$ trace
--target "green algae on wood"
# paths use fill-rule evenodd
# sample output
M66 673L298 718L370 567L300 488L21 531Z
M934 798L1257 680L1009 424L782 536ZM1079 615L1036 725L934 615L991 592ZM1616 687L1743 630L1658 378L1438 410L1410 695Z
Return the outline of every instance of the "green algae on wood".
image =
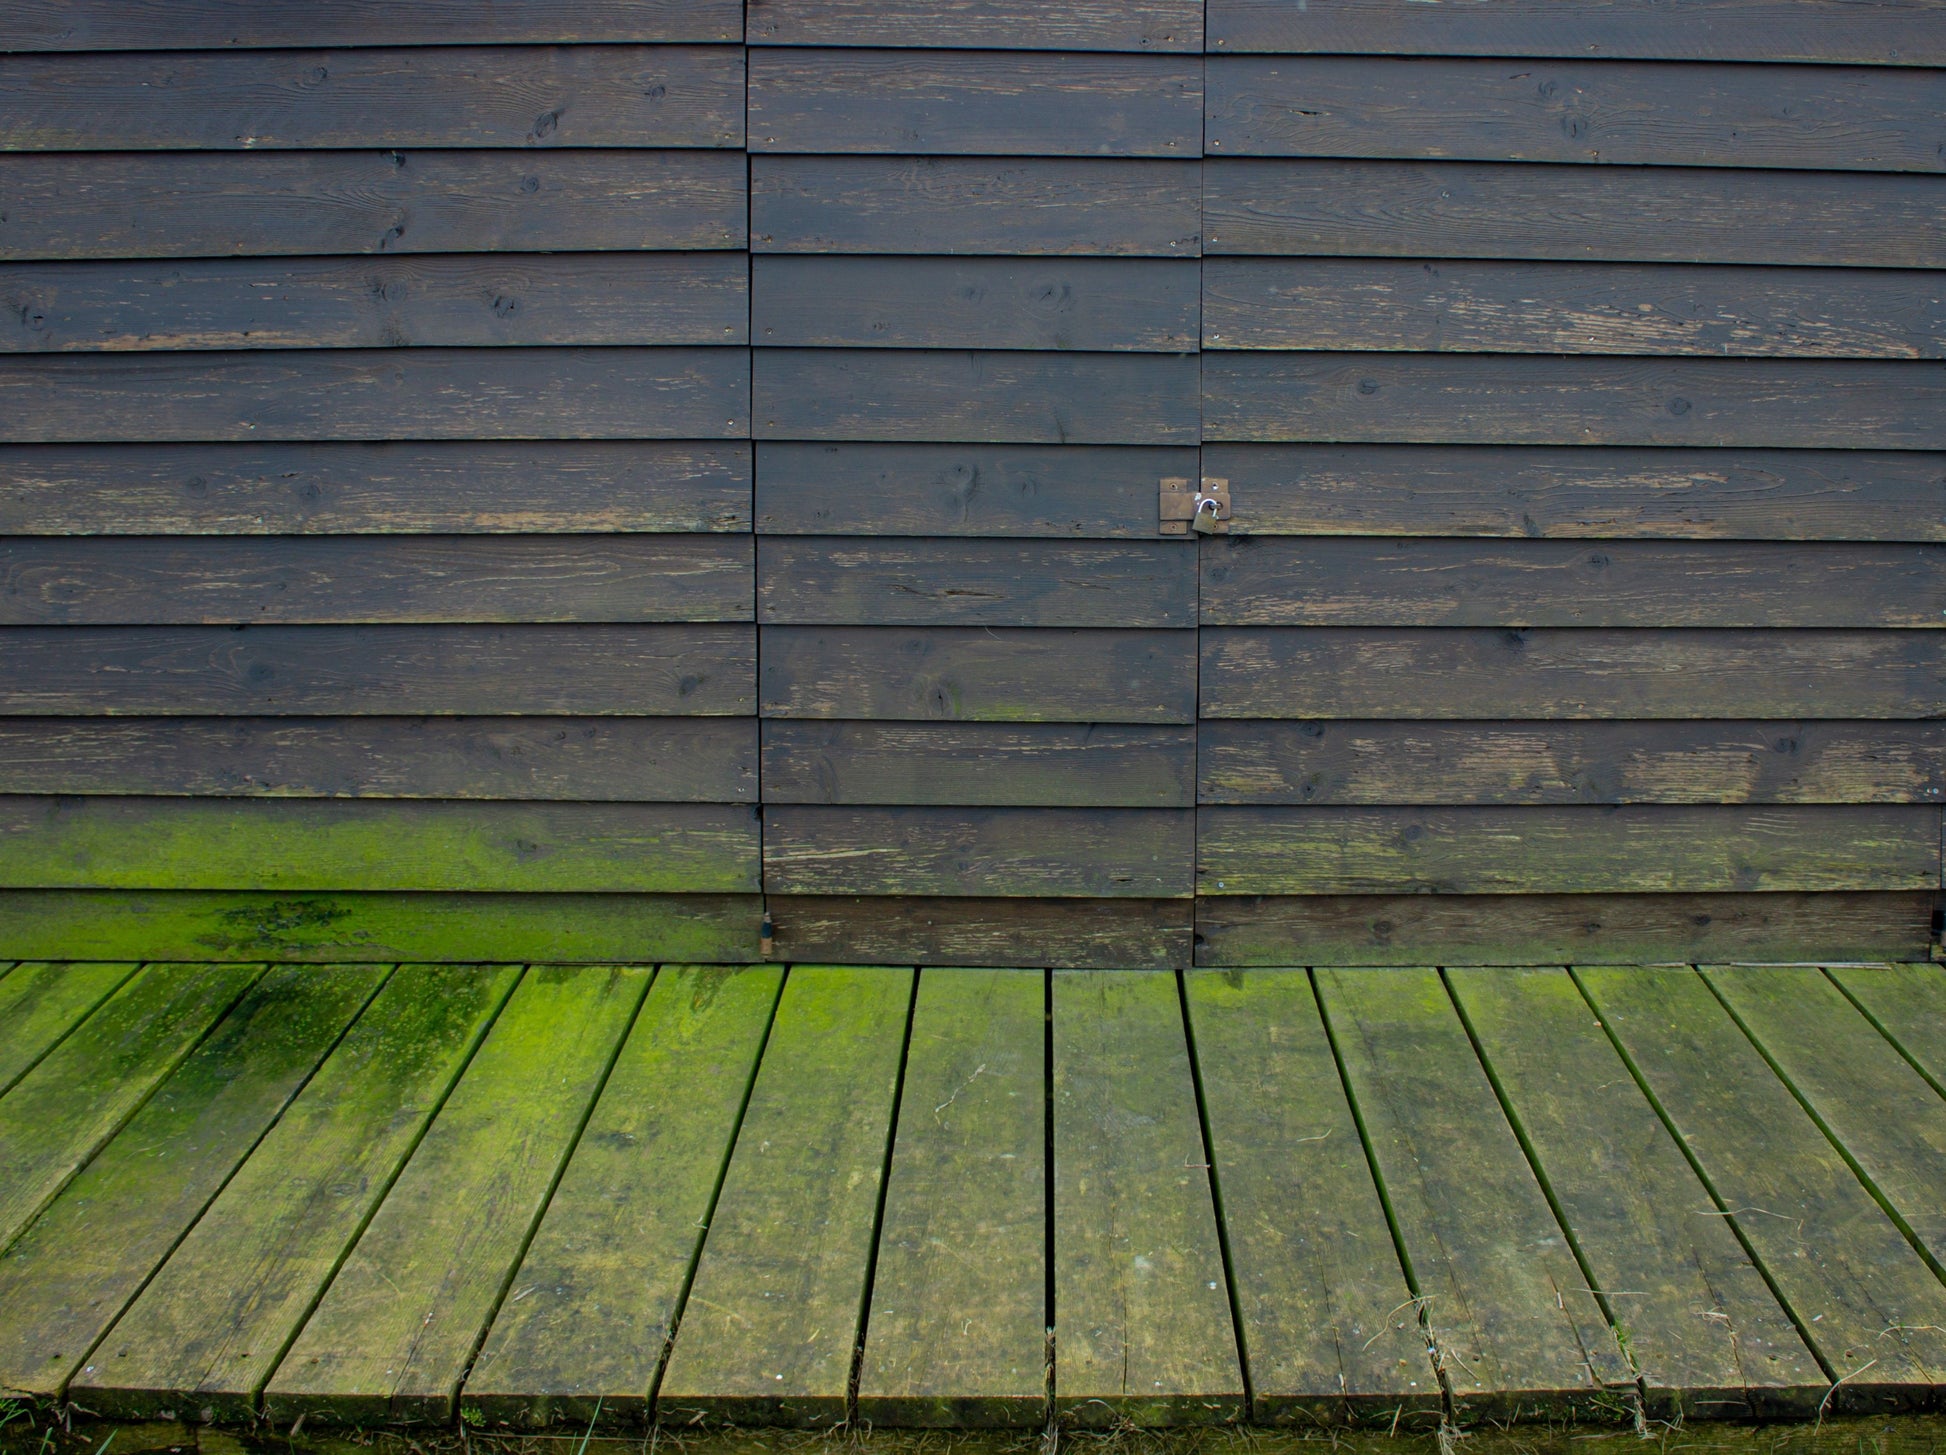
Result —
M16 965L0 981L0 1024L6 1027L6 1037L0 1041L0 1096L4 1093L136 971L137 963L84 963L35 962Z

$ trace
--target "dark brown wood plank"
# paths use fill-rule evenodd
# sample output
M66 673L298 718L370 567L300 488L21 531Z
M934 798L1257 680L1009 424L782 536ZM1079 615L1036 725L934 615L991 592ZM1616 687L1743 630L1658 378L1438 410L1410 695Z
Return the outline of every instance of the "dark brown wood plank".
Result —
M1194 477L1200 465L1193 449L1102 446L989 446L958 444L765 442L757 444L757 525L759 533L1027 537L1154 538L1158 481L1165 476ZM1940 490L1946 500L1946 470L1940 471ZM1939 533L1946 539L1945 515Z
M1934 893L1607 894L1579 892L1559 895L1408 895L1208 897L1197 900L1197 964L1212 966L1286 966L1305 962L1378 966L1622 964L1667 963L1717 959L1771 963L1809 958L1846 961L1911 958L1926 952Z
M765 623L919 625L985 624L999 626L1183 628L1197 624L1197 559L1181 542L1075 543L1048 541L910 540L768 537L758 547L758 619ZM7 583L7 550L0 544L0 592Z
M1946 373L1924 364L1866 361L1699 359L1624 360L1538 357L1249 352L1211 354L1202 360L1205 434L1212 439L1273 442L1289 440L1569 445L1939 449L1946 444Z
M1160 160L820 157L756 156L749 163L751 248L756 252L993 254L1017 256L1080 255L1195 257L1201 248L1201 162Z
M1933 632L1811 630L1753 631L1734 630L1206 628L1201 632L1200 704L1203 717L1460 719L1702 719L1780 716L1926 720L1946 713L1946 658Z
M889 896L1162 898L1186 896L1195 891L1196 815L1184 809L1072 809L1037 807L966 808L770 805L765 810L763 832L763 882L767 893Z
M761 629L760 715L770 717L869 719L915 721L1190 723L1196 717L1196 640L1193 632L1051 629L765 627Z
M748 342L748 262L734 253L628 253L551 257L519 254L281 260L219 259L151 263L99 262L19 264L0 267L0 351L33 353L193 349L541 345L740 344Z
M776 959L797 962L828 962L838 958L862 964L1159 970L1188 965L1192 952L1192 903L1187 900L805 896L771 895L764 903L776 926Z
M751 357L754 433L761 439L925 441L943 439L981 442L1194 445L1199 435L1198 357L1192 354L1062 353L1020 351L759 349Z
M1225 258L1204 262L1203 328L1205 345L1214 349L1303 349L1859 358L1937 358L1946 356L1946 292L1935 273L1902 270L1814 269L1664 264Z
M13 628L0 633L0 715L351 715L544 713L612 715L740 716L754 710L755 632L749 625L679 625L651 626L134 628ZM1186 684L1193 669L1187 645L1176 652Z
M1698 168L1600 168L1514 163L1301 160L1211 161L1204 168L1205 247L1210 254L1291 254L1422 257L1432 247L1440 256L1938 268L1946 258L1946 199L1926 177L1834 173L1808 177L1771 171Z
M1197 58L938 50L757 50L750 57L748 125L752 152L1065 156L1200 157L1203 131L1203 66Z
M1194 803L1195 735L1187 727L929 722L903 723L773 721L762 722L762 777L765 802L779 804L925 804L971 806L1032 805L1048 807L1188 807ZM0 722L0 786L7 782L12 755L5 722ZM1939 776L1946 783L1946 760Z
M0 532L9 535L218 535L748 531L751 523L751 456L748 444L677 442L552 442L484 443L456 441L298 444L167 444L0 447Z
M751 260L750 331L759 344L780 346L1022 349L1183 352L1198 348L1199 264L1189 259L1089 258L877 258L834 256L759 255ZM4 297L6 275L0 271L0 297Z
M1272 722L1210 722L1198 726L1199 802L1228 804L1322 804L1831 803L1936 803L1946 799L1946 730L1932 723L1782 721L1517 723ZM773 779L766 761L766 792Z
M536 44L642 41L688 42L737 41L743 37L739 0L587 0L568 12L544 0L501 0L487 19L473 0L417 0L408 8L380 0L312 0L300 7L266 6L246 0L23 0L10 7L0 31L0 50L55 51L339 45L343 46L498 42Z
M945 0L756 0L748 6L747 35L751 45L831 45L1010 48L1020 50L1201 51L1203 6L1193 0Z
M751 802L758 796L757 722L751 718L376 717L230 718L0 719L0 793L701 802ZM1128 750L1130 776L1146 771L1157 795L1169 767L1186 804L1193 748L1183 730L1174 730L1182 740L1178 752Z
M552 47L469 45L462 48L352 49L9 57L0 60L0 150L44 151L440 147L741 147L743 143L743 54L740 48L619 45Z
M1929 71L1829 67L1810 71L1739 65L1644 63L1609 60L1519 61L1456 59L1237 56L1208 64L1207 144L1212 155L1411 158L1935 172L1946 168L1931 119L1946 107L1946 81Z
M1937 627L1946 616L1946 544L1832 544L1617 541L1484 543L1462 540L1263 537L1213 537L1202 546L1200 620L1211 625L1477 626L1504 625L1614 627Z
M1202 456L1204 472L1230 480L1235 504L1231 533L1787 540L1946 540L1946 455L1865 451L1713 450L1467 446L1209 445Z
M734 348L442 349L0 356L0 408L9 420L5 439L11 443L253 440L679 438L731 439L748 435L749 354Z

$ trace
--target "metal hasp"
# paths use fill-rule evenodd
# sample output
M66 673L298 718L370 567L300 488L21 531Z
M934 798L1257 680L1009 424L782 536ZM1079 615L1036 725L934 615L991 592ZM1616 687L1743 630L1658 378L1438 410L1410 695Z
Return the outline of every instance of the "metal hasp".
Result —
M1230 534L1231 500L1228 478L1203 477L1199 486L1186 477L1162 477L1159 482L1158 531L1162 536L1225 535Z

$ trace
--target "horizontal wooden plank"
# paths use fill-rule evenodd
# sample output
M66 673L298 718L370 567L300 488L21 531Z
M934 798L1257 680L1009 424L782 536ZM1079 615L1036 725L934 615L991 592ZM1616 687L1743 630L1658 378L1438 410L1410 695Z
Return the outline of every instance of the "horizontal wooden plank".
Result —
M1467 257L1939 268L1946 259L1946 200L1927 177L1833 173L1807 177L1770 171L1699 168L1594 168L1515 163L1303 160L1211 161L1204 166L1204 246L1208 253Z
M1197 812L1197 888L1201 894L1490 894L1938 890L1941 881L1939 810L1933 806L1576 806L1561 807L1366 808L1362 807L1204 807Z
M1777 721L1520 723L1252 722L1211 721L1198 727L1198 801L1225 804L1409 804L1746 803L1750 804L1935 803L1946 801L1946 730L1933 723Z
M181 258L261 255L739 249L746 243L747 163L736 151L561 151L370 151L316 153L0 155L0 190L10 201L0 225L0 259Z
M751 260L750 330L757 343L776 346L1017 349L1188 352L1198 349L1199 264L1189 259L1084 258L1012 259L759 255Z
M1498 537L1946 541L1946 455L1876 451L1729 450L1377 445L1216 445L1203 450L1203 471L1232 482L1234 534L1491 536Z
M1530 540L1489 544L1467 540L1259 537L1212 537L1201 546L1200 619L1205 625L1510 625L1616 627L1939 627L1946 618L1946 544L1603 541L1589 544Z
M1197 901L1198 963L1206 966L1373 965L1473 965L1652 964L1723 959L1743 962L1904 960L1925 955L1935 894L1910 892L1786 893L1745 894L1379 895L1344 896L1206 897Z
M760 714L767 717L907 721L1190 723L1196 719L1196 633L1184 631L770 626L761 628Z
M1079 809L1051 808L843 807L775 804L765 807L763 839L763 876L766 892L780 894L1150 898L1181 897L1195 891L1196 814L1186 809Z
M776 959L796 962L869 964L1157 970L1187 966L1192 952L1191 902L1180 899L991 898L814 896L771 895L764 902L776 926ZM0 923L4 923L4 898L0 898Z
M1212 155L1406 158L1935 172L1946 168L1930 118L1946 106L1946 82L1926 71L1831 67L1809 72L1740 65L1645 63L1609 60L1515 61L1453 58L1240 56L1215 59L1208 64L1206 143Z
M763 901L756 895L526 894L407 892L285 894L224 891L12 890L0 892L0 943L41 947L49 958L87 958L117 947L135 956L173 955L202 961L272 959L302 963L437 962L484 963L499 960L556 963L743 963L756 960Z
M534 892L739 893L760 889L759 826L753 809L744 805L550 803L0 796L0 886L11 888L238 889L287 891L408 890Z
M751 524L751 446L735 442L460 442L249 443L0 447L0 535L219 535L749 531Z
M18 443L328 439L737 438L748 434L749 354L732 348L602 349L514 349L510 348L182 353L177 355L0 355L0 409L8 418L7 440Z
M1934 272L1654 264L1227 258L1204 262L1203 330L1206 347L1229 349L1311 349L1917 359L1946 357L1946 293Z
M562 47L469 45L450 48L300 50L8 57L0 61L0 150L43 151L436 147L742 147L744 56L740 48L621 45Z
M1623 360L1472 355L1373 355L1322 353L1214 353L1203 359L1204 430L1212 440L1273 441L1669 445L1673 446L1938 449L1946 445L1946 372L1925 364L1866 361L1702 359Z
M752 152L845 154L1200 157L1203 134L1203 65L1199 59L1172 56L917 50L757 50L749 53L748 136Z
M953 351L760 349L751 358L755 435L765 439L1015 442L1040 444L1105 443L1191 445L1199 440L1198 356L1192 354L1058 353L1015 351Z
M232 797L489 799L749 803L758 797L758 723L752 718L574 718L544 717L408 718L230 718L0 719L0 793L228 796ZM1191 745L1181 745L1183 802L1187 803Z
M540 714L746 716L754 709L755 628L748 625L650 625L646 626L390 627L117 628L34 627L0 630L0 715L252 715ZM1186 680L1193 674L1188 645L1177 650Z
M760 533L1018 537L1155 538L1157 483L1163 477L1195 477L1199 467L1198 452L1191 448L867 443L804 443L764 441L756 446L756 523ZM1946 501L1946 468L1941 468L1939 485ZM1939 529L1946 539L1946 516Z
M945 0L758 0L748 7L747 38L752 45L850 45L896 47L980 47L1039 50L1199 52L1203 47L1203 6L1195 0Z
M1600 56L1620 58L1835 62L1917 65L1946 64L1946 43L1936 29L1934 9L1922 0L1679 0L1516 0L1485 10L1455 10L1403 0L1318 0L1300 7L1284 0L1213 0L1209 7L1209 48L1223 53L1248 51L1510 56Z
M585 0L569 12L545 0L498 0L488 18L472 0L417 0L408 8L379 0L309 0L301 7L266 6L243 0L19 0L0 23L0 50L55 51L339 45L344 46L499 42L533 44L645 41L681 42L738 41L742 38L741 0Z
M750 159L750 246L756 252L991 254L1015 256L1082 255L1193 257L1200 254L1202 163L1166 160L819 157L756 156Z
M734 253L634 253L552 257L516 254L273 261L245 259L17 264L0 267L0 351L26 353L262 348L391 348L405 346L740 344L748 342L748 262Z
M1188 727L1048 724L814 722L769 720L762 723L762 782L766 803L1083 807L1188 807L1195 802L1196 741ZM7 782L11 757L5 725L0 723L0 786Z
M1200 708L1210 718L1566 719L1826 717L1872 719L1927 719L1946 715L1946 658L1935 632L1809 630L1733 630L1206 628L1201 631Z
M758 619L765 623L852 625L950 625L973 623L999 626L1188 628L1197 624L1198 583L1196 554L1181 542L1078 543L959 540L863 541L843 538L767 537L758 544ZM5 546L0 543L0 591L7 581Z

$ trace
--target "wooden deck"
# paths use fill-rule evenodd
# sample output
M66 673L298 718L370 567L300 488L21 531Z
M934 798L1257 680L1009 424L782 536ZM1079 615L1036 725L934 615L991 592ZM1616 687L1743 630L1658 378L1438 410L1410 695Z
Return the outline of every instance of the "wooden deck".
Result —
M0 1386L111 1418L515 1426L711 1422L1039 1427L1243 1421L1423 1429L1443 1421L1833 1416L1937 1409L1946 1366L1946 969L1934 966L1126 972L853 968L20 964L0 975Z

